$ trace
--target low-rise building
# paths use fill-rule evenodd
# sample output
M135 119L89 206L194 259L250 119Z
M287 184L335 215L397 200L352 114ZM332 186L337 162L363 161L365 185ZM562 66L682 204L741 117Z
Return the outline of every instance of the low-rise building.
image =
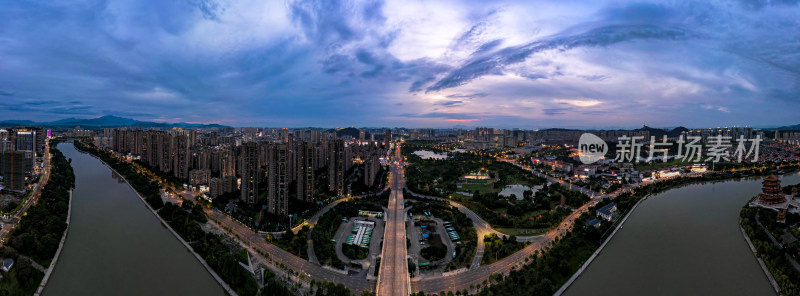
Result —
M586 221L585 219L585 224L592 227L599 228L601 225L601 221L597 219L587 219Z
M2 267L3 271L8 272L13 266L15 262L14 259L10 258L5 258L3 261Z
M603 219L607 221L610 221L615 220L618 215L617 210L617 204L614 202L611 203L606 205L596 211L597 215Z

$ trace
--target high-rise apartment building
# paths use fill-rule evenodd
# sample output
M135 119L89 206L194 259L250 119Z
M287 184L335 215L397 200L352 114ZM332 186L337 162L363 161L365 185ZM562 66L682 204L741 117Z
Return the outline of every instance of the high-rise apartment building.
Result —
M252 142L242 144L241 149L240 161L241 189L241 200L248 203L253 204L257 202L259 192L258 191L258 186L260 174L260 170L258 164L258 147L256 143Z
M4 178L4 182L6 189L19 192L24 192L26 188L25 173L26 175L27 164L30 160L26 156L26 152L22 151L7 151L2 154L2 174Z
M374 185L377 176L380 169L380 162L377 154L372 154L364 161L364 170L365 174L364 179L364 183L366 186L370 186Z
M290 180L289 171L290 160L289 159L289 150L286 144L273 145L270 150L268 162L268 170L267 174L268 182L268 196L267 211L273 214L280 215L286 215L288 211L289 185Z
M329 160L328 169L328 174L329 190L335 194L340 196L344 194L344 185L345 163L345 150L344 141L340 140L334 140L329 142L328 153L329 153L328 162Z
M36 138L35 131L30 130L26 129L16 129L15 146L15 150L20 151L36 151Z
M310 142L303 142L298 145L296 154L297 164L297 198L309 202L314 201L314 173L315 167L314 163L315 155L315 145Z
M226 151L221 159L221 167L220 172L222 177L231 176L235 176L236 174L238 161L237 163L236 158L232 151Z
M24 153L24 157L26 162L24 164L23 173L30 173L35 165L36 141L36 132L33 130L22 128L16 130L15 135L15 150L19 151Z
M187 180L189 177L189 167L191 163L190 154L189 150L190 144L189 136L185 135L178 135L173 137L173 175L180 180Z

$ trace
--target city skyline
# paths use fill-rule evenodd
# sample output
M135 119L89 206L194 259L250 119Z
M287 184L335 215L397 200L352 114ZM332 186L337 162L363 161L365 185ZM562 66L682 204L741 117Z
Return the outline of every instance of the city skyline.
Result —
M155 122L216 123L233 126L341 126L466 127L483 126L533 128L599 128L738 126L775 127L797 124L798 62L795 53L797 3L633 2L529 3L509 1L500 3L391 1L362 3L322 1L255 2L193 1L185 3L99 2L70 3L12 3L1 12L0 57L7 62L0 65L0 117L7 120L40 118L44 121L114 115Z
M197 129L222 128L250 128L277 129L286 128L294 130L313 129L341 129L354 128L363 132L367 130L398 129L444 130L457 129L465 130L480 128L491 128L509 130L546 130L553 129L599 131L608 130L624 130L657 129L668 131L676 128L697 129L742 128L751 128L769 130L793 130L800 129L800 124L786 125L771 125L755 126L747 125L739 126L735 125L731 126L716 125L704 126L686 126L675 123L662 126L651 126L644 124L637 126L574 126L564 127L556 125L527 128L522 128L515 126L498 125L494 126L487 126L463 124L455 124L451 126L434 127L428 126L389 126L385 125L365 126L346 125L342 126L248 126L226 125L210 122L157 122L143 121L112 115L98 117L78 118L72 117L54 121L45 122L26 119L18 120L6 120L0 121L0 128L6 128L30 126L37 126L60 129L75 128L81 127L91 129L128 127L135 129L157 129L176 128Z
M397 296L749 295L800 295L800 182L800 0L532 0L178 0L22 0L5 2L0 10L0 295L128 295L263 296Z

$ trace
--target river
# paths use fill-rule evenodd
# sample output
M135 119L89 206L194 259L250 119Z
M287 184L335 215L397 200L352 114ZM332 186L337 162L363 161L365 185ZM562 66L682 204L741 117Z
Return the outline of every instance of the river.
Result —
M201 264L160 222L146 207L132 188L99 160L76 150L71 143L62 143L57 146L71 162L76 178L76 187L73 192L70 228L60 257L43 292L44 296L73 295L225 295L224 290Z
M744 239L739 227L739 214L741 207L761 190L761 177L752 179L688 185L651 196L639 205L620 229L580 277L566 290L565 295L776 295ZM800 180L800 174L782 176L782 185L797 184Z

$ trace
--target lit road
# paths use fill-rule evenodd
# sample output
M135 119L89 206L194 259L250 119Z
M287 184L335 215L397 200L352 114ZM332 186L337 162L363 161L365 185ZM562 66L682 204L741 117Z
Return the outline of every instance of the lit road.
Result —
M488 265L479 265L483 249L480 243L472 267L466 271L446 276L416 278L411 281L411 292L423 291L427 293L438 293L444 291L455 291L470 290L470 287L480 287L493 274L507 274L513 269L519 268L526 263L525 258L532 256L537 250L541 253L543 248L547 246L557 238L572 229L573 223L579 216L606 197L577 186L572 186L563 182L558 182L573 190L582 192L588 195L594 193L595 197L563 219L557 228L541 235L524 237L518 237L518 241L530 242L530 244L521 250L507 257ZM481 234L493 233L504 235L491 227L488 223L466 207L450 200L451 205L456 207L473 220L479 235L478 240L482 241ZM443 199L435 197L413 194L417 196L426 198ZM394 184L399 187L405 184ZM397 181L405 181L401 179Z
M286 270L292 271L302 274L306 274L305 282L310 282L311 280L322 281L328 281L338 283L342 283L352 291L360 295L362 291L368 290L373 291L376 282L367 280L362 277L354 276L349 276L317 265L292 254L268 242L254 231L228 216L220 212L209 209L204 210L211 220L217 221L222 227L230 229L240 244L253 250L257 250L266 254L274 261L271 265L276 270L281 269L277 266L284 265ZM263 261L269 261L256 252L256 258ZM280 271L282 274L286 271Z
M313 280L318 282L327 281L342 284L358 295L367 290L374 291L376 283L374 280L368 280L363 277L347 275L310 262L267 242L263 236L245 225L221 212L208 208L203 209L210 220L208 224L217 228L224 232L231 233L234 239L242 246L248 249L255 260L260 261L278 274L297 273L291 277L296 281L303 281L307 285ZM173 187L167 182L148 170L134 163L131 163L138 172L145 175L158 182L164 188L168 189L189 200L193 199L191 192L178 188ZM268 254L268 258L260 254ZM179 198L174 202L180 202Z
M538 250L541 254L541 249L547 246L558 237L562 235L572 228L573 222L590 207L594 205L602 199L595 199L577 209L562 221L559 228L548 232L542 235L532 237L528 240L531 244L519 251L509 256L489 265L483 265L463 272L448 276L423 278L412 282L412 292L422 291L429 293L437 293L441 291L461 291L465 289L469 290L470 286L477 287L482 286L484 280L487 280L490 275L503 273L507 275L511 269L521 267L525 263L525 258L533 255Z
M400 295L405 296L409 295L409 281L406 238L405 224L404 205L402 186L404 182L403 169L397 164L392 164L392 174L390 182L392 189L387 212L381 263L378 279L377 290L377 295ZM397 160L402 159L399 142L396 146L395 159Z
M0 245L2 245L5 240L6 236L20 221L22 217L32 205L36 204L41 194L42 189L49 179L51 166L50 165L50 161L51 155L49 151L49 139L47 139L44 151L44 158L43 156L44 165L42 169L43 171L39 182L34 185L30 196L19 210L8 218L3 219L10 223L3 225L3 227L0 231Z
M469 270L453 275L416 279L411 282L413 292L423 291L427 293L438 293L442 291L455 291L470 290L470 286L475 287L483 286L483 281L487 281L490 275L502 273L506 275L513 269L519 268L526 263L524 259L550 245L554 240L572 229L575 220L605 198L612 198L632 188L622 189L607 195L600 194L579 186L572 185L565 182L523 167L537 175L546 178L551 182L557 182L570 189L594 196L590 201L574 211L562 220L557 228L539 236L525 237L524 241L532 243L521 250L492 264L475 267L476 263ZM451 205L456 206L474 221L479 232L496 232L482 219L474 213L461 205L451 201ZM518 165L515 161L504 160L513 164ZM422 196L430 199L434 197Z

